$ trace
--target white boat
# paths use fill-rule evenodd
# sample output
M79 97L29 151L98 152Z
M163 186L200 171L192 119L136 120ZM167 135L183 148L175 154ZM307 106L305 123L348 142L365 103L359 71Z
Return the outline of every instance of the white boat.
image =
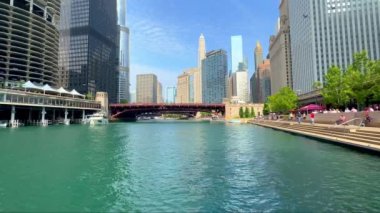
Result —
M87 119L87 123L89 123L91 125L105 125L109 123L109 121L107 117L104 113L100 112L99 112L88 116Z
M230 123L241 123L241 121L237 119L233 119L228 121Z
M6 128L8 124L6 121L0 121L0 128Z

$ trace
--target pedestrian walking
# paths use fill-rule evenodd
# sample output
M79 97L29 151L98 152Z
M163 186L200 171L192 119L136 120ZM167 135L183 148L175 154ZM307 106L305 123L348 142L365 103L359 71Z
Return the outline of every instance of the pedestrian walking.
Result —
M315 114L313 113L310 114L311 124L314 125Z
M297 119L299 125L301 123L302 115L300 111L298 111L297 114Z

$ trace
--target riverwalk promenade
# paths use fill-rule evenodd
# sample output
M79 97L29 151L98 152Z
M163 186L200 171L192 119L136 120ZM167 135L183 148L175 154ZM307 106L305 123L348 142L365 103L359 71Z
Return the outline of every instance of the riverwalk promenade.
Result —
M287 121L256 120L248 122L255 125L256 125L286 132L318 139L324 140L336 144L359 148L361 149L374 151L380 154L380 128L369 127L347 126L339 126L324 124L316 124L312 125L309 123L304 123L298 124L297 122Z

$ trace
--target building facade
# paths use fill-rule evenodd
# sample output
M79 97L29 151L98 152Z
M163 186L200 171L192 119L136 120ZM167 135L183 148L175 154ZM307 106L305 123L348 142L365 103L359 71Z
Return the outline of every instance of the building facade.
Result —
M234 73L232 73L232 86L233 90L232 91L234 99L237 100L242 103L247 103L250 101L249 94L248 75L248 69L245 63L241 63L240 62L238 71Z
M293 88L292 77L292 72L291 49L290 29L289 22L289 0L282 0L280 4L280 22L279 29L275 35L271 36L270 41L270 47L269 51L271 68L271 92L274 94L278 92L281 88L286 87Z
M95 1L85 0L63 0L61 6L60 39L59 67L60 75L60 85L71 89L75 89L82 94L86 94L90 93L94 95L98 91L103 91L108 93L110 103L116 103L118 94L118 48L119 40L117 24L117 10L116 0L99 0Z
M264 103L266 102L268 97L272 94L271 89L271 76L270 61L271 60L267 59L262 62L262 63L258 65L258 67L256 71L252 76L250 80L251 88L251 101L254 103Z
M189 103L190 91L190 86L189 82L190 78L189 74L185 71L184 73L179 76L178 77L177 82L177 86L176 103Z
M254 52L254 56L255 66L254 70L256 71L260 63L261 64L263 61L263 49L259 41L257 41L256 46Z
M59 32L58 27L60 20L60 0L19 1L13 0L2 0L0 3L0 79L0 87L5 87L20 86L22 82L31 81L40 85L47 84L54 86L58 86L58 64Z
M243 61L243 40L241 35L237 35L235 36L231 36L231 72L233 73L237 71L239 67L239 63L242 63Z
M157 103L163 103L162 88L162 84L159 82L157 82Z
M167 87L166 90L166 100L165 102L169 104L175 103L176 97L176 91L177 91L175 86L171 86L173 87Z
M199 38L198 45L198 64L197 69L198 67L198 72L194 74L194 102L197 103L202 103L202 62L206 57L206 43L205 38L203 34L201 34Z
M227 86L228 68L227 55L226 51L222 50L214 50L216 51L211 51L206 54L206 59L203 60L202 67L202 99L203 103L222 103L224 98L226 98L227 92Z
M119 52L118 57L119 61L118 68L118 95L117 100L120 104L120 102L130 101L130 80L129 45L129 29L127 26L127 0L117 0L118 27L119 33Z
M139 74L141 75L137 75L136 88L136 102L139 103L157 103L157 91L158 85L157 76L153 74Z
M323 82L324 75L332 65L336 65L340 67L344 70L352 63L354 54L365 49L371 59L380 59L380 1L376 0L293 0L289 2L289 12L291 43L292 66L293 82L293 89L299 93L304 94L312 91L314 82L318 81Z

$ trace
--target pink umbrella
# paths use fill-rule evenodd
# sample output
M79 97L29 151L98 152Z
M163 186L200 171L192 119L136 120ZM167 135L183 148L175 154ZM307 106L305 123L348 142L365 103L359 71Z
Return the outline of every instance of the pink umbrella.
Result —
M314 104L310 104L306 106L300 108L301 111L310 111L319 110L323 110L324 108L325 107L318 105Z

